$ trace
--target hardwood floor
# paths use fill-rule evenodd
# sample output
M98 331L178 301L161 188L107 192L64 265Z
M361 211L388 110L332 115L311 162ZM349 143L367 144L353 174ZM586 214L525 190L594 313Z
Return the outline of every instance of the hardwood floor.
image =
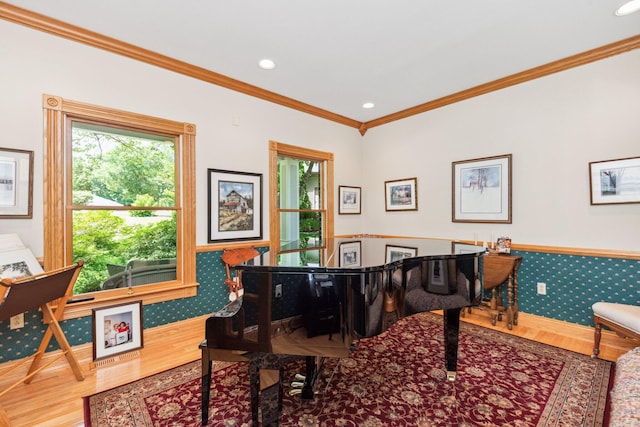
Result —
M70 427L83 425L83 410L82 397L112 388L200 358L199 344L204 336L205 316L145 330L144 347L134 356L127 355L120 360L92 369L92 344L73 347L85 375L84 381L76 381L71 369L63 357L36 376L30 384L21 384L0 398L0 403L13 427L58 426ZM488 313L475 308L471 314L466 314L462 320L584 354L592 354L593 328L548 319L520 312L519 324L509 331L504 320L492 327ZM608 331L603 331L600 358L614 361L621 355L640 344L636 341L625 340ZM0 377L0 387L4 387L23 377L29 365L26 364ZM6 368L17 364L15 361L0 365L0 372L4 372ZM3 419L0 415L0 427Z

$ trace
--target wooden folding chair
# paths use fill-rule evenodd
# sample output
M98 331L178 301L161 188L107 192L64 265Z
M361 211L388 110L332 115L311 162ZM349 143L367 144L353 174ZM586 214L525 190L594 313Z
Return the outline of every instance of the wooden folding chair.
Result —
M59 324L63 314L67 301L72 295L74 285L83 265L83 261L78 261L76 264L33 276L15 279L2 279L0 285L5 288L4 297L0 305L0 321L39 307L43 314L43 322L48 325L37 352L25 360L33 359L31 365L25 378L14 383L0 392L0 397L22 382L28 384L37 373L53 363L61 357L65 356L73 371L77 380L81 382L84 378L79 364ZM62 350L62 354L50 360L44 365L39 366L53 334ZM0 377L21 365L20 363L1 373Z

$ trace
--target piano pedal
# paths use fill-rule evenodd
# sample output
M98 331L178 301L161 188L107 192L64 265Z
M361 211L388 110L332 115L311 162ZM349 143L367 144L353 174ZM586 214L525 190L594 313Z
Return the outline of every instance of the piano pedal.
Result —
M295 388L297 389L293 389L289 390L289 395L292 396L296 396L302 394L303 390L300 388ZM317 391L314 391L314 395L318 395L321 394Z
M295 381L291 383L291 387L296 388L302 388L304 386L304 382L296 381Z
M306 376L298 373L299 374L295 374L295 379L298 381L304 381L306 378Z

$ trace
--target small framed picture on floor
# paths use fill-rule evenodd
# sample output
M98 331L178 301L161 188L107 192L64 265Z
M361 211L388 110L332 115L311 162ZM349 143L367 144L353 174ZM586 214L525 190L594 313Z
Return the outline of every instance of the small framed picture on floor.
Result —
M93 309L93 360L98 360L143 348L143 337L142 304L141 300L133 302L100 308Z

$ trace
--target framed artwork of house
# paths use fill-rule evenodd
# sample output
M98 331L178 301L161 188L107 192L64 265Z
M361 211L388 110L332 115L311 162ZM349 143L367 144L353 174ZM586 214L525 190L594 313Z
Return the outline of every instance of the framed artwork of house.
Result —
M396 211L417 210L417 177L404 179L385 181L385 211Z
M208 169L208 210L209 214L208 231L208 243L226 241L253 240L262 238L262 174L214 169Z

